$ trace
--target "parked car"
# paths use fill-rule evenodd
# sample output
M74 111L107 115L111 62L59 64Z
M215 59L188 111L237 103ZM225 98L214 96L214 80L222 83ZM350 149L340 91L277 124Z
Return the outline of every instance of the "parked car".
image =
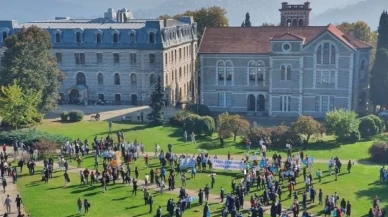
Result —
M379 112L378 115L380 117L388 117L388 110L386 110Z

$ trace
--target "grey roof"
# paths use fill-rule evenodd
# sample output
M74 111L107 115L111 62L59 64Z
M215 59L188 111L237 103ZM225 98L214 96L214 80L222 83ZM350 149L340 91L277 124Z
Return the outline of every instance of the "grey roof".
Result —
M65 22L61 21L63 22L32 22L20 24L15 28L23 28L23 27L27 28L31 26L35 26L39 27L43 29L75 29L77 28L88 29L139 29L145 27L145 22L139 22L117 23L100 23L78 22Z
M168 19L167 22L167 27L178 26L189 25L186 23L184 23L174 19Z

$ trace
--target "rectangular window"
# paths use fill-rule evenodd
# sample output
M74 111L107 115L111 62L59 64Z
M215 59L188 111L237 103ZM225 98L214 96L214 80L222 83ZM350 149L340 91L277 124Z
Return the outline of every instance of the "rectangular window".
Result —
M220 106L224 107L225 105L225 96L224 98L225 93L223 92L219 92L218 95L218 106Z
M103 62L103 54L101 53L96 53L97 64L102 64Z
M75 59L76 65L84 65L85 63L85 53L75 53L74 56L75 54Z
M335 71L331 71L330 74L330 82L329 80L330 84L335 84L335 79L336 75Z
M62 53L56 53L55 56L56 54L56 59L58 64L62 63Z
M136 64L136 53L130 53L130 63L132 64Z
M255 85L256 77L256 69L249 69L249 85Z
M226 92L226 106L228 107L232 106L232 93L230 92Z
M119 64L120 62L120 60L119 53L113 53L113 59L115 64Z
M328 43L324 43L323 48L323 64L329 64L330 58L330 44Z
M291 111L291 96L280 96L280 111L287 112Z
M324 84L329 84L330 79L330 75L328 71L323 71L322 74L322 78L321 83Z
M316 84L321 84L321 73L322 72L318 71L316 73Z
M149 54L149 58L150 64L155 64L155 58L156 60L155 54Z
M166 52L165 54L165 65L169 64L168 63L168 56Z
M224 74L224 70L223 68L219 68L218 71L218 85L224 85L225 79Z
M316 84L335 84L336 76L336 71L316 71L316 76L315 81L316 79Z
M328 109L328 96L322 96L321 99L321 111L326 112Z
M316 96L315 99L315 111L320 112L325 112L330 111L334 109L334 96Z
M232 69L230 68L226 68L226 85L231 85L232 83Z

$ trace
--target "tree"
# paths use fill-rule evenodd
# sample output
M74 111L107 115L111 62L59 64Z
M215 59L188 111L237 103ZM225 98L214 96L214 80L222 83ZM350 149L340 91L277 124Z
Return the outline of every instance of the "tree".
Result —
M350 111L342 109L337 110L331 111L326 113L325 121L327 133L336 135L336 140L340 142L354 142L360 139L360 133L358 128L359 126L359 119L357 119L357 115L354 111Z
M35 92L34 90L30 89L23 92L22 88L18 84L15 80L11 86L1 86L0 107L0 115L4 121L17 129L24 124L34 124L43 117L38 111L36 106L40 103L41 97L41 92Z
M372 32L369 26L366 22L362 21L358 21L354 23L352 23L344 22L336 26L343 32L343 33L347 35L352 31L354 32L354 37L357 39L370 43L375 43L375 39L376 33Z
M370 99L375 109L377 105L388 105L388 98L383 94L388 88L388 50L383 48L376 51L376 58L373 66L371 71L370 86Z
M270 22L265 22L260 26L264 27L273 26L279 26L279 24L269 23Z
M300 135L305 135L307 136L306 141L307 144L309 140L311 136L312 135L319 135L321 131L321 124L310 116L300 116L297 121L292 124L292 130Z
M245 27L245 22L243 21L241 25L241 27Z
M147 118L150 120L152 125L161 125L165 124L166 120L165 120L163 107L165 107L166 101L165 97L165 93L161 85L161 80L160 76L158 76L156 85L155 89L151 95L151 102L149 106L151 107L152 111L148 114Z
M39 155L43 156L44 157L49 157L57 153L58 145L51 141L43 140L34 144L34 145L38 151Z
M227 17L226 16L226 10L222 8L217 6L213 6L213 7L206 8L202 8L198 10L192 11L188 10L182 14L178 14L172 17L175 19L178 19L183 16L193 16L194 20L197 24L197 35L199 39L201 38L206 27L225 27L229 26L229 22ZM166 18L164 17L170 18L170 16L162 15L164 16L160 16L160 18Z
M51 45L50 36L48 32L35 26L24 28L14 36L7 38L4 42L5 51L4 54L4 60L2 63L2 70L0 70L0 86L11 86L15 79L24 93L28 90L36 93L41 92L41 96L42 98L37 106L39 112L44 113L52 110L57 107L58 92L60 84L64 77L62 73L58 68L57 64L51 52Z
M378 30L378 36L377 49L379 49L383 48L388 49L388 13L387 11L383 11L380 18Z
M244 23L244 27L251 27L252 25L251 26L250 16L248 12L247 11L246 16Z
M227 113L223 113L218 116L219 131L219 135L223 137L228 137L232 134L235 142L238 133L248 133L250 127L250 123L249 122L238 115L230 115Z

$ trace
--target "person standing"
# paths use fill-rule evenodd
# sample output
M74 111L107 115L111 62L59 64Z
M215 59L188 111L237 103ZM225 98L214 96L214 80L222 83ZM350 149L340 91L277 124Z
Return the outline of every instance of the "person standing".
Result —
M84 199L84 210L85 214L87 214L90 206L90 204L87 199Z
M107 192L107 180L105 174L102 174L101 180L102 188L103 193L105 193L106 190Z
M187 141L187 139L188 135L186 130L184 130L184 137L186 143Z
M351 160L349 160L348 163L347 168L349 174L351 172L352 164Z
M141 112L137 111L137 120L140 121L140 113Z
M7 181L3 175L2 180L3 192L5 193L7 185Z
M220 193L221 203L225 202L224 201L224 196L225 198L224 191L224 190L221 186Z
M338 180L339 168L338 166L335 166L334 173L335 171L335 181L337 181Z
M15 200L16 206L17 206L18 214L22 213L20 211L20 210L22 202L22 200L20 196L18 195L20 194L18 194Z
M351 213L351 205L350 201L348 201L346 207L346 216L349 217L350 217Z
M199 205L202 205L203 201L203 193L202 189L200 189L198 195L199 201Z
M152 213L153 203L153 199L151 195L148 197L149 211L149 213Z
M78 198L77 203L78 210L78 214L81 214L82 208L82 202L81 198Z
M144 114L142 110L141 115L141 122L144 123Z
M319 201L318 205L323 205L323 194L322 189L319 189L318 199Z
M162 210L160 205L157 210L156 217L162 217Z
M143 196L145 204L146 205L147 205L149 198L150 195L148 189L144 187L143 190Z
M112 121L109 121L108 125L109 129L109 133L113 132L112 131L112 125L113 125Z
M137 186L138 188L137 183L137 179L133 179L132 184L133 182L133 188L132 195L135 195L136 197L137 193Z
M209 208L208 202L206 202L203 210L203 217L207 217L210 216L210 206Z
M213 172L211 175L211 188L213 189L215 182L215 175Z
M209 189L208 185L207 183L204 189L205 196L205 200L208 201L209 199L210 187Z
M70 179L68 174L65 170L64 176L65 182L65 187L68 187L66 186L70 183Z
M11 205L12 201L9 197L9 195L7 195L7 197L4 202L4 204L6 207L6 212L9 214L11 214Z
M193 131L191 134L191 139L192 143L196 143L195 136L196 136Z

